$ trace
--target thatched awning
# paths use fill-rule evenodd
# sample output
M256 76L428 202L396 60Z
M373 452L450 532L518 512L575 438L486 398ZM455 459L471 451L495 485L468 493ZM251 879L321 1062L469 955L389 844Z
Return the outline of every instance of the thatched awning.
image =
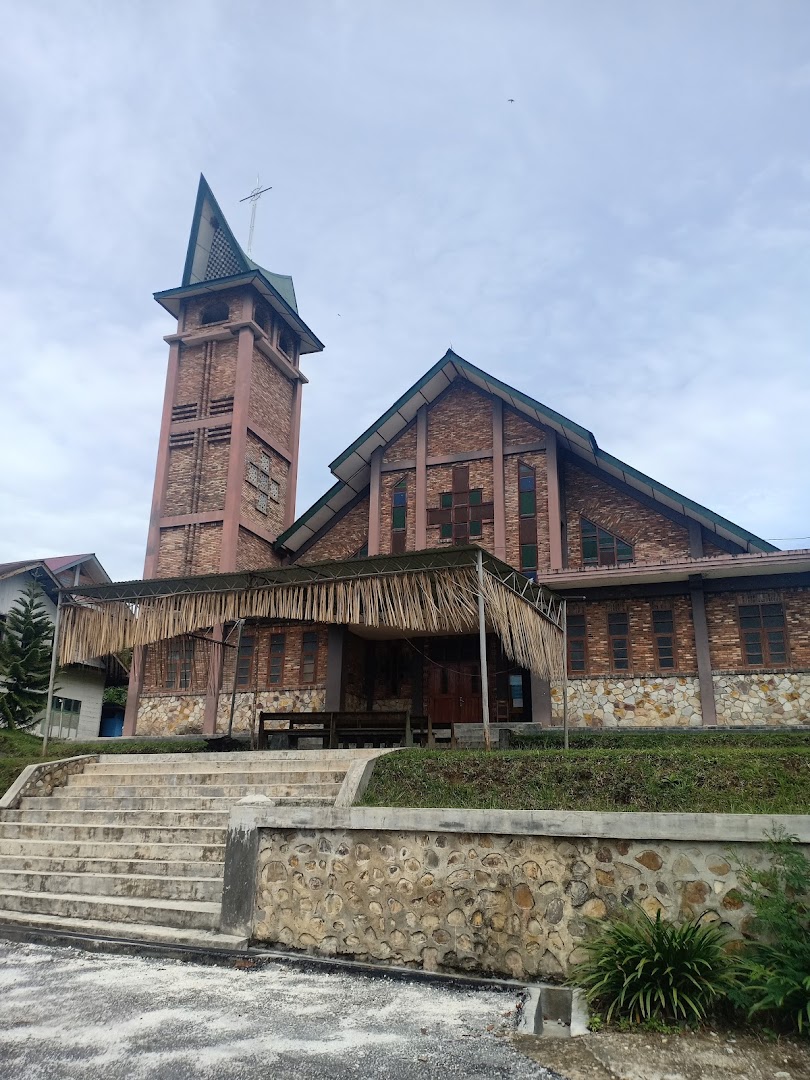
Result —
M369 557L337 562L168 579L157 579L64 589L59 648L60 663L70 663L82 656L103 656L127 648L147 645L243 618L300 621L385 628L414 633L472 633L478 629L479 555L482 567L482 592L487 626L499 636L506 654L516 663L546 679L563 677L564 601L476 546L391 556Z

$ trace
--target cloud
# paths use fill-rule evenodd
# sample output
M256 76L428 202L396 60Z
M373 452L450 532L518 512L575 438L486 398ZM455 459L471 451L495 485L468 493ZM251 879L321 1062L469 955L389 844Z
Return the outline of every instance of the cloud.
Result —
M273 187L260 206L253 252L265 266L294 274L302 315L328 347L306 361L299 512L332 483L326 465L449 347L591 429L603 448L763 536L809 536L807 322L810 160L804 150L810 98L806 61L810 24L800 4L736 8L684 2L676 10L625 2L626 19L592 0L566 5L456 3L392 5L304 1L288 9L247 0L238 17L219 0L116 6L51 1L8 23L0 48L0 95L6 155L0 189L6 211L0 262L0 507L0 559L94 549L114 576L138 576L142 566L170 323L150 294L179 283L198 173L204 170L239 237L246 238L248 211L238 204L258 173Z

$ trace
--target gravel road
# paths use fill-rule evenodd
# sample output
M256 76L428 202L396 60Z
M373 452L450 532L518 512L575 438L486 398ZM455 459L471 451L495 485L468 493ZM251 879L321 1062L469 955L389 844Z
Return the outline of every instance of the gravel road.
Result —
M252 970L238 970L0 941L0 1076L7 1080L251 1080L369 1077L402 1080L453 1077L522 1080L560 1080L558 1075L520 1053L512 1040L518 999L514 993L453 988L349 973L322 973L273 964Z

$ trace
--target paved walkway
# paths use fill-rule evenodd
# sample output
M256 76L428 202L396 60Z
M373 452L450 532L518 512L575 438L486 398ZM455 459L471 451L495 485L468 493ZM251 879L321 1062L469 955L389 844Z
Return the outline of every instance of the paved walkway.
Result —
M243 1080L369 1077L402 1080L454 1077L521 1080L554 1080L556 1074L520 1053L512 1039L517 996L493 991L460 990L358 975L306 972L279 965L246 971L0 942L0 1076L5 1080Z

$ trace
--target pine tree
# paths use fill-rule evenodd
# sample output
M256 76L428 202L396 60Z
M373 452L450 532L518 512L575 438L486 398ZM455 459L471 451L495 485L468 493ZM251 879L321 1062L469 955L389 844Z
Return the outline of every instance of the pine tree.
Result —
M45 708L50 669L53 626L42 601L42 590L32 580L26 589L9 610L0 640L0 725L12 728L27 728L33 726Z

